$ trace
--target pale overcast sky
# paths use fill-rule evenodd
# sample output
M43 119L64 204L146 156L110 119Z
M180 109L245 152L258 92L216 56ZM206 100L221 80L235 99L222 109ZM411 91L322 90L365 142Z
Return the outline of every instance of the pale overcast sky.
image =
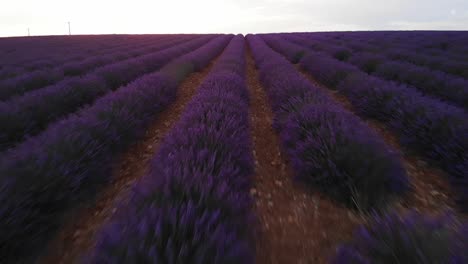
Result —
M238 0L217 1L213 0L177 0L171 1L149 0L9 0L1 0L0 11L0 36L15 36L26 35L29 27L32 35L51 35L68 33L67 21L71 21L72 34L135 33L241 33L348 30L406 30L410 29L459 30L468 30L468 0L308 0Z

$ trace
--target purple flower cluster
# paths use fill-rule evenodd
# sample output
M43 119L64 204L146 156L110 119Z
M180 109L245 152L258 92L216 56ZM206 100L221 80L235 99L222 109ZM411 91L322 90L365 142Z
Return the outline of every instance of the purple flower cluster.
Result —
M13 146L27 135L34 135L44 129L47 125L63 116L72 112L86 104L92 103L96 98L133 80L143 74L157 70L173 59L181 55L201 46L213 38L208 36L189 41L183 44L174 46L164 50L139 57L103 66L88 74L82 77L75 77L67 78L61 82L45 88L32 91L24 95L5 102L0 102L0 124L2 124L2 129L0 132L0 151Z
M245 68L244 53L244 37L239 35L232 40L189 104L176 125L166 137L152 161L149 173L133 186L134 191L130 203L121 207L118 214L99 232L97 245L90 254L88 262L96 263L253 263L255 250L249 225L253 221L249 191L253 172L253 161L249 131L248 104L248 96L243 73Z
M255 60L260 72L260 78L269 96L275 116L275 126L279 131L284 148L289 155L297 178L322 191L344 204L364 210L383 208L392 196L404 193L408 188L408 179L397 154L390 151L382 139L364 123L341 107L325 93L304 78L288 61L272 50L257 36L248 36L249 43L252 49Z
M331 262L337 264L403 263L449 263L460 264L468 262L468 225L458 223L453 216L447 215L439 217L433 217L422 215L414 211L401 218L397 213L390 213L384 216L375 216L372 222L369 226L361 226L355 232L353 240L346 244L339 246L336 253Z
M377 68L387 60L384 56L380 54L363 51L362 52L358 52L354 53L352 57L348 60L349 63L358 67L363 71L369 74L376 72Z
M136 46L125 47L124 49L106 53L100 56L95 56L87 58L83 60L73 61L64 65L46 69L42 69L26 73L16 77L0 81L0 100L6 100L16 95L20 95L26 92L52 84L62 80L68 76L79 75L84 74L93 69L104 65L132 58L133 57L140 56L166 49L185 40L185 41L190 40L186 38L176 37L167 38L163 38L146 45L142 47L138 48L141 44Z
M47 69L45 70L41 69L0 81L0 101L6 100L15 95L23 94L28 91L32 90L52 84L57 82L61 80L65 77L62 69L58 68L53 68L51 69Z
M344 46L334 44L329 41L324 41L315 47L339 60L343 61L347 61L358 66L363 70L369 73L385 79L394 81L410 85L420 90L425 94L438 97L461 107L468 109L468 81L460 77L424 67L418 66L408 62L402 62L393 60L383 52L374 53L364 52L358 52L354 53ZM291 51L287 49L278 49L284 51L286 58ZM308 47L308 42L304 40L303 45ZM297 40L295 43L299 43Z
M447 104L436 99L425 96L415 89L367 75L354 66L339 61L325 54L309 50L300 63L301 67L311 74L320 82L345 94L361 115L377 119L384 122L400 136L400 142L411 149L417 151L438 164L450 173L450 179L458 196L458 200L463 210L468 210L468 179L467 175L468 167L468 157L467 153L468 145L468 118L465 112L460 108ZM278 37L268 39L269 44L275 41L286 41ZM282 53L287 52L279 49L277 50ZM288 48L296 48L289 44Z
M74 61L97 55L127 46L134 42L143 42L155 40L169 35L132 35L131 37L124 35L111 35L89 36L84 35L80 36L55 36L39 37L17 38L4 38L0 40L0 52L2 68L0 71L0 79L11 78L31 71L53 67L72 61Z
M324 43L331 44L337 44L349 47L356 51L364 51L382 54L394 60L404 61L429 68L464 77L468 77L467 65L466 61L468 58L462 47L466 46L468 39L468 35L461 32L440 37L432 31L429 36L421 36L421 32L412 32L406 36L400 32L396 33L394 38L386 36L378 36L377 32L347 32L343 33L330 34L328 37L322 39ZM449 51L442 49L444 43L454 47L459 45L459 48ZM443 45L437 44L438 42ZM333 37L331 36L339 34Z
M81 75L87 72L91 69L93 69L103 65L126 59L143 55L150 53L156 52L163 49L166 49L174 45L189 41L191 39L182 35L182 36L177 35L172 37L166 38L162 38L148 43L146 42L143 44L135 45L107 53L103 55L99 56L90 57L83 60L78 61L74 61L67 63L60 67L67 76Z
M128 146L142 135L148 122L169 104L174 101L180 76L173 78L166 72L162 73L156 72L142 77L99 99L90 107L84 109L52 125L40 135L27 140L15 148L5 153L0 160L0 258L7 263L17 262L23 259L34 260L60 225L63 216L83 201L92 199L102 185L109 182L111 174L111 162ZM225 46L232 36L218 36L201 48L186 55L192 63L198 53L201 61L206 61L207 56L215 57L220 51L219 46Z
M301 59L306 53L308 49L290 42L282 41L275 41L275 38L279 36L276 34L266 34L264 35L260 35L263 39L269 42L275 50L284 50L285 52L283 55L291 62L295 64L298 63Z
M450 173L453 185L460 195L460 203L463 209L468 211L468 179L467 175L468 167L468 115L461 109L450 105L433 98L427 97L415 89L373 77L361 72L357 68L319 53L310 52L301 62L302 67L324 84L329 85L328 79L338 76L341 81L333 84L336 89L346 95L359 113L365 116L377 119L384 122L398 134L403 145L417 151L426 157L434 161ZM328 78L322 78L323 73L327 73Z
M392 31L370 32L362 31L360 32L331 32L309 33L299 33L287 34L295 37L300 36L312 40L318 40L324 43L328 42L331 44L335 43L347 46L351 43L357 43L361 46L375 47L377 51L386 53L396 50L406 51L413 55L428 55L432 58L443 58L452 61L466 62L468 49L465 47L468 40L468 34L462 31L452 32L421 31L417 32L413 31Z
M407 84L412 86L420 90L425 94L429 95L433 95L453 103L466 109L468 109L468 80L438 71L436 71L409 63L405 62L389 61L385 61L377 67L374 74L385 79Z
M430 56L423 54L419 54L415 53L402 49L397 49L389 51L388 55L391 59L409 62L414 64L427 67L431 69L436 70L442 71L449 74L457 75L466 79L468 79L468 62L458 61L451 60L444 57Z
M306 69L314 72L314 77L324 83L331 88L335 88L337 84L341 82L348 74L348 72L355 68L351 66L349 68L341 67L335 71L329 71L328 67L321 67L316 64L305 65L308 67L313 67L313 69ZM279 52L287 58L289 58L287 54L301 52L303 51L304 47L293 42L286 41L281 35L273 34L271 35L266 35L262 37L267 43L270 47ZM301 66L305 67L302 61L306 56L310 58L310 54L316 54L312 51L307 49L307 53L300 59ZM293 36L288 36L289 38L302 40L302 38L292 35ZM313 44L308 43L307 46L312 45ZM311 41L315 43L317 41L313 40Z

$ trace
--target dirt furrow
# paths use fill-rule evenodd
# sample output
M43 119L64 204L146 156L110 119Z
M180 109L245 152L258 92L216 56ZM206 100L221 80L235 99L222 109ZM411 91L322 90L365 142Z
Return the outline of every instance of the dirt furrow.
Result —
M273 115L269 105L267 96L260 83L254 61L249 50L247 57L247 79L251 100L250 109L255 162L256 166L254 181L254 188L250 191L256 200L255 209L259 222L256 246L258 264L292 263L326 263L340 241L350 238L353 228L360 222L354 213L337 205L319 193L313 193L304 188L301 184L293 181L293 173L285 156L281 151L279 137L272 127Z
M105 222L109 220L116 211L116 205L119 203L125 203L126 198L128 198L132 184L137 180L144 175L147 170L151 157L153 156L164 136L173 126L178 120L185 107L195 93L197 88L212 68L218 58L216 58L205 69L200 72L192 73L178 88L176 100L166 109L157 115L153 122L149 125L144 137L126 151L116 163L113 172L113 177L114 181L104 188L93 202L86 205L72 213L67 219L57 237L52 241L43 257L37 262L42 264L59 263L78 263L83 254L93 246L95 234Z
M430 165L425 159L415 154L411 151L401 146L397 136L393 133L381 122L359 116L362 119L379 135L383 138L386 143L395 151L401 154L403 164L408 174L413 190L396 205L402 212L408 209L414 209L418 211L430 214L438 214L455 210L455 202L453 199L453 192L450 187L446 173L440 169ZM355 109L346 96L336 91L329 89L321 84L310 75L301 69L299 65L296 65L297 69L312 83L317 87L328 93L338 102L349 111L357 115Z

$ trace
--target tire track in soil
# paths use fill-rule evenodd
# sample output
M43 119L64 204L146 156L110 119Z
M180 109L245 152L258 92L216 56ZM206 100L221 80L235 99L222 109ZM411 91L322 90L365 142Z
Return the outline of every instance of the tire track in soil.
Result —
M400 154L402 161L410 180L413 189L394 206L402 212L412 209L425 213L433 215L437 215L445 213L448 211L453 212L461 218L467 217L456 212L456 204L453 198L454 194L450 186L447 173L436 167L431 165L424 158L401 146L397 136L393 133L382 123L376 120L367 118L360 116L346 96L319 83L314 77L303 70L297 63L296 66L297 70L314 85L330 95L336 101L342 105L343 107L357 116L376 132L387 144L392 150Z
M116 205L120 203L125 203L130 193L132 184L145 175L150 161L154 154L157 150L160 143L166 134L178 120L185 107L196 92L197 89L218 59L219 56L212 60L210 64L201 71L192 73L179 85L176 100L168 106L165 110L158 114L148 127L144 137L130 147L127 152L122 155L115 164L113 171L114 179L110 184L100 191L95 200L85 205L81 208L71 213L66 219L62 228L58 234L49 245L45 253L37 263L47 264L54 263L80 263L80 259L94 244L94 236L103 224L107 222L116 212Z
M349 239L355 226L360 223L360 219L351 211L337 205L319 193L312 193L299 183L294 182L293 173L285 156L281 151L279 138L272 126L273 115L269 105L267 96L258 78L258 74L249 48L247 48L247 80L251 101L250 110L252 135L254 146L255 169L254 186L250 191L256 202L254 206L258 220L256 244L256 263L265 264L327 263L339 242Z

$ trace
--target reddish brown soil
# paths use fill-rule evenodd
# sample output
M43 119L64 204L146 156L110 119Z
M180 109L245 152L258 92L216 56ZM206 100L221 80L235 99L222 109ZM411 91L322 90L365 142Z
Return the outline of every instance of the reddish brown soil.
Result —
M401 155L402 161L410 179L413 189L405 198L400 200L396 206L399 210L404 211L407 209L414 209L418 211L430 214L438 214L455 210L455 203L453 199L453 193L447 180L449 176L440 169L430 165L427 161L401 146L396 135L387 129L384 124L375 120L367 119L363 119L377 134L381 136L394 152L395 151ZM345 108L351 112L357 113L347 97L322 85L311 76L305 72L297 65L297 69L311 82L317 87L328 93Z
M91 248L95 242L94 239L96 233L105 222L109 220L116 211L116 204L124 202L128 198L132 184L144 175L148 167L150 159L157 150L160 143L164 136L173 126L178 120L183 110L192 97L195 93L197 88L211 69L216 60L215 58L203 71L191 74L179 87L176 100L165 110L159 114L148 128L144 137L131 147L116 163L113 174L114 181L112 182L102 190L95 201L72 213L67 219L58 235L49 246L45 254L38 262L46 264L55 263L78 263L83 254Z
M352 212L335 204L318 193L313 193L303 188L302 185L293 181L293 173L285 156L281 152L279 139L272 127L272 115L266 94L259 82L254 62L249 52L247 56L247 79L251 97L251 113L252 135L254 146L254 154L256 167L254 187L250 192L256 200L255 209L259 222L256 245L257 253L256 261L260 264L291 263L325 263L334 252L336 246L339 242L350 238L354 227L360 222L358 217Z

